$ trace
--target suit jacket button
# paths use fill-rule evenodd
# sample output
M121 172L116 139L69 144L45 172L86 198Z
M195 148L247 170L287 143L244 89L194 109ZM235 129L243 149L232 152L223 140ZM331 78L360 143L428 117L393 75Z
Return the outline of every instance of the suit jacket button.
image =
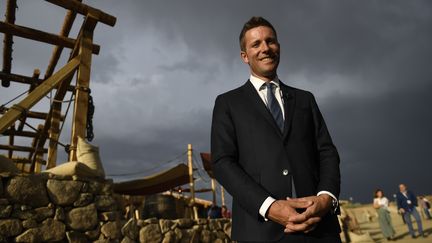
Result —
M288 175L288 170L286 169L285 168L282 172L282 173L284 176Z

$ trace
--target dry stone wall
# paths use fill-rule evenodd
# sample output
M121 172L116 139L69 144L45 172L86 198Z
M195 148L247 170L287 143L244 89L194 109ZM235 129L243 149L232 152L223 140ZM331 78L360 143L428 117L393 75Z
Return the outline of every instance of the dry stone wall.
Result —
M131 219L127 221L123 219L113 193L111 180L92 180L73 177L55 176L51 174L23 175L0 174L0 242L126 242L162 242L166 243L173 242L230 242L231 228L231 221L226 219L214 220L201 219L197 220L186 219L168 220L152 218L153 219L139 220Z

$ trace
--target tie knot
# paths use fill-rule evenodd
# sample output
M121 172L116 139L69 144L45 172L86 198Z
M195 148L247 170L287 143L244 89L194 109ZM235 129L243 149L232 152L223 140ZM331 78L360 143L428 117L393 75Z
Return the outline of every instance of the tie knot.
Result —
M273 90L273 89L276 85L274 83L270 82L263 84L262 88L263 87L265 86L267 89L272 90Z

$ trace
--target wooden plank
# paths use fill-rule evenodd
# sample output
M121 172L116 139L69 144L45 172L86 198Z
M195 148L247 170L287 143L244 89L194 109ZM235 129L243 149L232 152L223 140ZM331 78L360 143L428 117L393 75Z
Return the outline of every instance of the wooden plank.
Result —
M80 44L79 53L81 60L78 70L77 77L77 89L75 94L74 113L72 124L71 142L69 158L70 161L74 161L77 160L76 153L76 148L78 136L85 138L87 121L88 102L90 81L91 59L92 57L90 49L93 37L93 32L97 22L96 18L90 15L86 17L85 22L81 31L81 39Z
M0 150L9 150L11 149L15 151L26 152L30 152L34 151L34 149L33 147L29 147L13 145L14 146L6 145L1 145L0 143ZM41 151L45 153L47 152L47 149L42 149Z
M12 106L0 119L0 134L4 131L14 123L22 114L26 112L45 96L49 92L55 87L62 81L73 74L75 70L78 66L80 62L79 59L81 58L78 56L69 62L61 69L52 76L39 85L38 87L19 103Z
M0 79L6 79L14 82L26 84L33 85L37 86L45 80L39 79L34 79L33 77L23 76L25 75L14 74L10 73L0 72ZM68 87L68 91L75 91L75 86L72 85ZM57 88L58 87L54 88L57 89Z
M52 75L60 57L63 50L63 47L59 46L55 46L52 53L47 69L45 73L45 79L51 76ZM76 17L76 12L69 10L68 10L64 19L62 27L59 34L61 36L68 37L73 24Z
M23 137L28 137L32 138L38 136L38 133L34 132L26 131L13 130L9 129L2 133L2 135L9 136L11 135Z
M0 21L0 32L6 33L21 37L37 41L46 43L60 46L69 48L73 48L75 44L76 40L74 39L49 33L34 29L22 26L11 24L4 22ZM94 54L98 54L100 50L100 46L92 43L92 51Z
M31 162L32 161L27 158L19 157L14 157L16 158L12 158L12 161L16 163L23 164L30 164ZM46 161L42 160L40 161L39 162L39 163L45 165L46 163Z
M25 113L28 118L40 119L44 120L47 119L48 115L48 113L40 112L29 111ZM11 109L5 108L3 109L5 110L0 110L0 114L4 114ZM61 121L62 121L66 118L63 116L60 117Z
M8 33L4 35L3 58L3 66L2 71L8 73L12 72L11 71L12 57L12 53L13 37L12 35ZM15 24L15 20L16 0L8 0L7 2L5 19L6 23ZM7 87L11 86L10 85L10 81L7 79L2 79L2 86Z
M75 11L85 16L92 15L98 18L99 21L110 26L114 26L116 22L116 17L115 17L100 10L87 5L75 0L46 0L46 1L64 8L70 10Z

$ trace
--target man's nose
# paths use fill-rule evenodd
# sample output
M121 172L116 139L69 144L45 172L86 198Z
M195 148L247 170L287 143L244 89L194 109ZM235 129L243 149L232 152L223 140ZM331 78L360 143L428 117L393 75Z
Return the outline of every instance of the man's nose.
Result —
M261 46L261 51L265 52L269 50L270 50L270 48L268 44L269 43L263 42Z

